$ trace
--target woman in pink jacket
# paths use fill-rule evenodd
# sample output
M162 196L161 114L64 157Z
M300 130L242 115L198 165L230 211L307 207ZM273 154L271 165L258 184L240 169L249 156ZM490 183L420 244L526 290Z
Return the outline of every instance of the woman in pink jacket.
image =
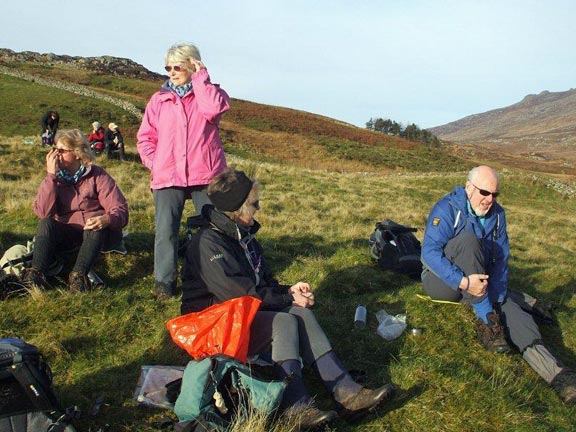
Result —
M213 178L226 169L225 156L218 128L221 115L229 109L229 95L216 84L211 83L209 75L196 46L188 44L178 44L169 48L165 56L165 67L169 77L160 90L152 96L146 107L143 120L137 135L137 146L142 162L151 170L151 187L155 205L155 227L154 272L156 284L156 293L159 298L169 297L176 294L178 239L182 214L186 200L191 199L194 205L195 213L199 214L204 204L210 203L206 193L207 186Z
M69 276L69 288L73 291L84 291L91 288L87 275L100 251L114 246L122 241L122 228L128 223L128 208L125 198L113 179L104 169L93 164L94 157L90 150L86 137L78 130L59 130L55 138L55 145L46 156L46 176L39 187L33 209L40 220L35 240L32 268L24 270L23 281L43 287L49 287L45 275L57 252L67 252L79 248L76 262Z

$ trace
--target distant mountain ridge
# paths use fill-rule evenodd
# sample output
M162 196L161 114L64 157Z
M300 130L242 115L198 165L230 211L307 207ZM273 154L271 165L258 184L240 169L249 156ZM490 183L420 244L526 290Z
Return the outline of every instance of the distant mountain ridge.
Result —
M561 92L543 91L536 95L528 95L519 102L510 106L466 117L448 124L427 129L443 140L461 144L471 144L482 147L493 148L512 153L522 154L531 158L540 158L544 160L565 160L565 164L572 166L576 160L576 88Z

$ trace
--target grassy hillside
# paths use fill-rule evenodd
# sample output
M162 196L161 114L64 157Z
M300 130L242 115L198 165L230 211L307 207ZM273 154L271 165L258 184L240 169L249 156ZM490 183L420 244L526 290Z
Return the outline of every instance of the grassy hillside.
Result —
M262 161L282 161L304 167L327 169L369 171L447 171L471 167L469 163L442 150L429 148L409 141L372 132L324 117L309 113L233 99L232 108L224 117L220 128L227 152ZM54 108L60 111L63 127L77 127L89 133L92 121L98 120L103 124L113 121L120 125L129 146L134 144L140 119L106 102L9 76L0 73L0 86L4 98L0 106L1 114L7 113L0 119L0 131L4 136L25 135L37 135L38 125L42 114L48 109ZM3 65L11 71L19 71L32 76L47 78L56 83L63 82L96 91L102 94L126 100L143 110L150 95L160 87L161 82L125 78L88 71L64 65L43 65L32 63Z
M398 398L359 424L336 423L334 431L573 431L576 424L576 409L566 407L517 354L500 356L484 351L474 334L473 313L461 306L435 304L418 298L421 284L379 269L369 257L367 241L376 221L387 217L420 228L419 237L430 207L448 190L464 181L469 162L399 140L392 140L318 116L236 100L222 127L230 164L255 172L262 185L259 238L281 283L309 280L317 296L316 314L346 366L366 370L371 387L393 380L400 389ZM171 413L140 407L131 400L142 364L184 364L188 359L168 338L164 322L180 313L178 299L158 303L153 296L153 207L148 172L139 162L133 147L129 146L129 162L98 160L116 179L129 200L130 215L127 256L100 256L95 270L107 283L103 290L77 295L68 292L63 282L54 290L0 302L0 337L17 335L41 347L54 371L56 389L65 405L78 404L86 415L77 423L80 432L110 424L112 432L152 431L151 423ZM502 171L501 203L507 208L512 251L511 286L557 304L558 327L542 327L543 337L568 365L576 368L576 283L572 269L576 267L576 202L548 187L545 179L507 169ZM107 117L135 132L138 122L129 116L120 121L114 106L25 83L0 75L2 90L0 136L0 249L31 239L38 223L30 208L45 170L45 149L24 143L37 133L38 116L56 101L65 107L65 126L88 128L94 114ZM406 334L389 343L377 335L375 313L382 308L391 314L407 313L409 325L424 328L422 337ZM368 329L358 330L352 326L356 304L368 305ZM332 404L316 379L307 379L321 406L329 409ZM102 413L93 418L87 414L98 395L108 403ZM17 121L26 132L9 129ZM89 106L95 111L88 115L79 114Z

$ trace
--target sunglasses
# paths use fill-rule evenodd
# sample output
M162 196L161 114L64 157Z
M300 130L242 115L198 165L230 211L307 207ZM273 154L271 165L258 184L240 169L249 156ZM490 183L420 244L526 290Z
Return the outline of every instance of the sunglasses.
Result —
M174 71L178 72L186 70L183 66L178 66L180 65L171 66L167 65L163 68L168 72L171 72L173 68L174 70Z
M486 197L490 195L492 195L495 200L499 195L500 193L499 191L493 192L492 192L482 189L479 188L472 183L471 183L474 188L478 190L481 195Z
M258 210L260 209L259 199L254 201L249 204L254 208Z
M54 147L52 147L53 149L57 151L58 154L63 154L69 152L73 152L74 150L60 148Z

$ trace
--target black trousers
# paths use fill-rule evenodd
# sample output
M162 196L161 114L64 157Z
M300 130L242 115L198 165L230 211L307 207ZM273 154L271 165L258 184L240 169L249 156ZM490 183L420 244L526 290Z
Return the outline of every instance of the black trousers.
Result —
M45 218L40 220L35 240L32 267L44 273L53 261L55 256L59 254L66 253L79 249L75 264L72 271L86 273L91 269L106 239L110 235L110 230L104 229L99 231L89 230L84 230L80 227L59 222L51 218Z

